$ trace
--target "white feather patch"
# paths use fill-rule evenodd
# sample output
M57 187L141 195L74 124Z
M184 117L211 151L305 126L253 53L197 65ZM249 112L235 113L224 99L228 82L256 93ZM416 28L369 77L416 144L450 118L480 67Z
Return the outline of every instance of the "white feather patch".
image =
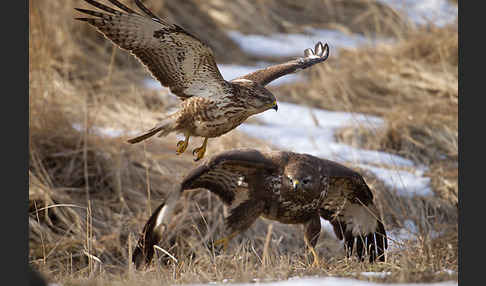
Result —
M231 81L234 82L246 82L250 83L253 81L246 79L235 79Z
M365 206L356 204L349 204L343 211L343 215L347 230L350 229L352 232L353 236L369 234L375 232L377 228L377 221L376 217L372 214L371 210Z

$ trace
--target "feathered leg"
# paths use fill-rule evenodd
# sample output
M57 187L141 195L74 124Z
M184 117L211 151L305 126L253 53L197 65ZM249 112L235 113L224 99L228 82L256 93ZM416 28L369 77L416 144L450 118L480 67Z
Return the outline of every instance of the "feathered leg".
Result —
M230 216L227 217L225 223L226 228L229 233L229 235L215 242L214 245L223 244L223 249L226 250L231 239L238 234L243 232L250 227L263 212L264 210L264 202L251 199L243 202L232 210Z

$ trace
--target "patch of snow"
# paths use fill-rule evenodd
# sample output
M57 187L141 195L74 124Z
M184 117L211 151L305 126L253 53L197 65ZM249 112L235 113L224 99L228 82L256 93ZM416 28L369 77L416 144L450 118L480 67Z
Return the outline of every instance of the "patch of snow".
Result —
M121 136L130 135L132 136L137 134L137 132L133 131L126 131L118 129L116 129L108 127L103 127L91 126L90 128L90 132L92 132L97 135L112 138L120 137ZM72 127L79 132L84 132L84 126L78 123L74 123L73 122Z
M406 245L406 241L411 240L416 240L418 233L417 227L413 221L409 220L405 220L403 228L398 228L388 231L389 243L389 250L400 249Z
M361 272L358 274L368 277L372 277L383 278L389 275L391 275L391 272Z
M398 11L402 12L414 23L420 25L430 23L434 24L440 27L452 22L458 17L458 7L447 0L378 0L381 2L390 6Z
M430 186L430 179L422 175L427 169L422 166L415 166L412 161L396 155L379 151L358 149L343 143L337 142L334 135L337 129L349 126L360 126L374 130L381 127L386 123L380 117L354 113L329 111L279 101L279 112L270 110L254 116L263 124L254 124L242 123L237 129L251 136L265 140L285 150L309 154L343 163L352 162L363 168L372 172L388 186L400 195L409 197L416 195L428 196L433 194ZM95 132L113 137L122 135L115 130L94 128ZM235 77L250 71L244 68L229 69L228 75L233 72L228 78ZM400 170L396 168L415 168L414 172ZM376 167L376 165L392 167L390 168Z
M397 170L397 167L409 168L416 167L412 161L396 155L378 151L358 149L336 141L334 134L338 128L355 125L373 129L383 126L384 122L381 118L360 114L344 112L337 112L311 108L289 103L279 102L279 112L270 110L254 116L263 124L254 124L242 123L237 129L251 136L265 140L285 150L302 153L306 153L342 163L352 162L363 168L372 172L391 188L397 190L398 194L403 196L424 195L432 195L429 185L430 179L422 176L426 168L420 165L414 173L402 170ZM372 166L375 164L390 166L391 169Z
M438 271L435 273L440 273L444 272L450 275L458 274L456 273L458 272L450 269L443 269L445 270Z
M402 228L397 228L386 231L389 239L389 250L399 250L405 247L407 241L412 240L416 240L418 235L420 234L417 225L411 220L404 220ZM439 236L440 232L435 231L431 229L428 235L431 238L435 238Z
M374 41L358 34L352 35L347 35L337 30L321 29L308 29L306 34L296 34L278 33L270 35L243 34L238 31L233 30L228 32L229 37L239 45L242 50L249 54L257 56L283 57L300 56L304 56L304 50L308 48L314 48L315 44L320 41L329 45L331 54L336 54L339 47L354 48L364 44L372 44ZM390 40L380 39L384 41Z
M374 174L381 180L391 189L397 192L398 195L403 196L412 197L416 195L425 196L429 196L433 195L433 191L430 187L430 178L422 176L424 172L423 168L416 169L414 173L407 171L399 170L392 168L390 169L382 168L364 164L359 164L359 166L370 171Z

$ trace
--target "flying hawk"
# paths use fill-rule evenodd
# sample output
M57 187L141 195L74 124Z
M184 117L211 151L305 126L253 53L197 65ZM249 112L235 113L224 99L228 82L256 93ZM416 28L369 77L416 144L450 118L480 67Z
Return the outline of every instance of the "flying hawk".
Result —
M138 0L134 1L143 14L137 12L115 0L108 0L124 12L116 10L92 0L84 0L88 3L106 12L102 13L84 9L74 8L81 12L96 18L75 18L78 20L85 21L95 27L116 45L122 49L129 51L144 64L154 78L182 100L178 110L164 118L161 122L151 129L127 141L132 144L142 141L158 133L161 137L173 132L182 133L186 138L177 143L177 154L183 153L186 149L191 136L205 137L202 146L193 150L196 162L204 156L208 139L220 136L235 128L252 115L260 113L272 108L278 110L276 97L264 86L277 78L324 61L328 58L329 46L318 42L313 49L306 49L303 57L256 71L229 81L224 80L216 64L211 48L196 37L177 25L162 19L155 15Z
M356 247L356 253L360 260L364 259L365 254L369 254L369 261L385 260L384 251L387 247L387 235L383 224L380 220L378 211L373 201L373 194L360 174L335 162L304 154L278 151L272 152L261 152L250 148L223 152L209 159L191 171L168 197L153 213L145 225L141 236L133 253L132 259L137 268L150 263L154 252L153 246L160 241L172 216L174 207L184 191L199 188L207 189L218 196L230 209L230 214L225 220L225 230L228 236L219 241L226 245L231 238L249 228L260 216L287 224L300 224L304 226L304 239L314 258L314 265L318 264L319 259L314 249L321 230L320 218L327 220L332 224L337 237L341 240L344 238L347 257L352 256L354 244Z

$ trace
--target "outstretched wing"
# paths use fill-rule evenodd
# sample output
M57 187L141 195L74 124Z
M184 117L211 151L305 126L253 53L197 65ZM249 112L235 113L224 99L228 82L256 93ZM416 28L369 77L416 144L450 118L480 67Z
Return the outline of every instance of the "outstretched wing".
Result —
M280 64L271 66L248 74L235 79L233 80L243 79L247 79L258 83L264 86L276 79L285 75L296 72L301 69L304 69L312 66L318 63L323 62L328 58L329 52L329 48L327 44L323 45L320 41L315 46L313 51L310 47L304 51L304 57L303 57Z
M356 246L356 253L361 261L367 253L369 256L369 262L377 260L385 261L384 250L388 247L387 236L384 226L379 217L379 214L373 202L373 194L360 174L334 162L326 160L322 160L321 165L323 176L323 188L325 189L326 195L320 209L320 216L331 223L338 238L345 240L346 253L348 257L352 255L354 246Z
M205 163L191 171L182 182L182 190L198 188L205 188L216 194L225 204L230 205L234 204L237 196L237 188L242 185L244 180L250 179L252 175L264 171L272 171L277 170L278 166L264 154L256 150L246 149L234 150L221 153L213 157Z
M244 181L252 178L253 175L264 171L272 172L278 169L278 166L265 155L256 150L243 149L224 152L214 156L206 161L201 165L192 170L184 179L178 189L171 193L168 199L156 209L149 219L144 227L141 237L133 254L132 260L138 269L142 264L148 265L152 259L154 251L152 247L159 242L165 229L167 223L172 216L172 211L179 198L184 190L199 188L204 188L215 194L227 205L234 208L246 200L237 197L247 197L248 188L244 186Z
M215 62L212 50L202 42L179 26L168 22L156 16L138 0L134 0L136 4L144 14L139 14L116 0L108 0L125 12L122 12L111 8L93 0L84 0L88 3L106 12L102 13L84 9L74 8L80 12L96 17L94 18L75 18L78 20L85 21L95 27L116 45L125 50L129 51L145 65L152 75L164 86L169 87L172 93L183 99L193 96L207 96L215 93L210 90L217 88L222 88L225 82L219 71Z

